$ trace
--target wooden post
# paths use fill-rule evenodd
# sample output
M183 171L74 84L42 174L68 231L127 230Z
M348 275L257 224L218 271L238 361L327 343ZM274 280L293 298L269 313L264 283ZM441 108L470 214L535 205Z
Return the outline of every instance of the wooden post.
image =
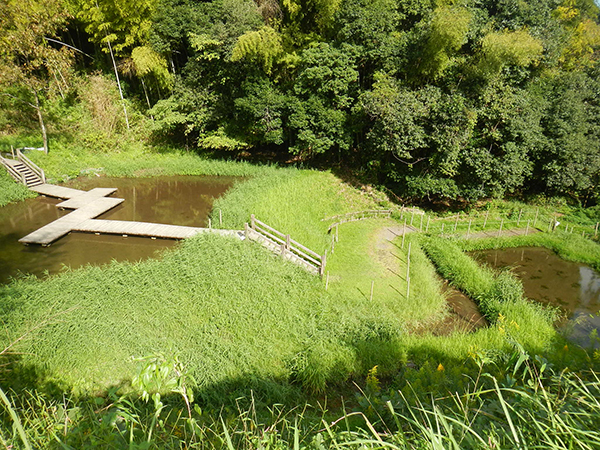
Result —
M325 250L324 254L321 259L320 276L323 276L324 274L324 270L326 265L327 255L327 250Z
M245 223L244 226L245 239L247 240L249 237L249 227L248 223Z
M502 217L500 226L497 237L500 237L503 227L503 224L504 220Z
M420 232L424 231L423 230L423 222L424 214L421 214L420 225Z
M288 235L290 234L286 235L286 249L290 249L290 235Z
M339 224L336 225L335 240L337 242L339 242Z
M372 302L373 298L374 285L374 281L372 281L371 285L370 298L370 302Z
M458 213L456 219L453 232L456 232L457 231L457 227L460 214L461 213Z
M327 271L326 282L326 287L325 285L326 291L328 290L329 278L329 271Z
M251 227L254 231L256 229L255 218L254 214L251 214Z
M407 285L407 295L406 293L407 300L409 299L410 289L410 261L411 247L411 243L409 243L407 258L407 271L406 275Z
M414 216L414 210L413 210L411 215L410 226L414 225L413 224Z
M444 230L444 228L445 224L443 223L442 222L441 232L441 236L443 236Z
M485 218L483 226L484 231L485 230L487 223L489 215L489 208L486 212Z
M537 221L539 212L539 207L537 207L536 210L535 218L534 219L533 226L535 229Z
M212 218L208 218L208 228L210 229L212 228L211 219Z
M600 223L600 222L597 222L596 226L595 227L595 237L599 236L598 235L598 231Z
M470 233L472 221L472 219L469 220L467 235L467 240L470 237Z
M582 231L582 238L585 238L585 231L586 230Z
M571 226L571 230L570 233L572 234L574 230L574 226Z
M528 219L527 224L525 235L527 236L528 234L530 223L530 222Z
M425 232L428 233L429 226L430 222L430 216L428 216L427 225L426 223L426 228Z
M401 247L403 250L404 246L406 231L406 224L407 222L405 218L404 222L403 233L402 238L402 242Z
M281 244L280 247L281 255L280 255L283 259L286 251L286 249L285 244Z
M519 226L523 210L521 208L520 210L517 222L517 227Z
M11 150L12 158L15 159L15 155L14 148L11 144Z
M219 225L222 226L222 212L220 208L219 211Z

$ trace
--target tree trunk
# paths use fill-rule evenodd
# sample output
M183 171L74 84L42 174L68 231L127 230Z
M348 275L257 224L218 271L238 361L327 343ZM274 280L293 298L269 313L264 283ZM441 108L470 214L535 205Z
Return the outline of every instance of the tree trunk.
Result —
M48 146L48 141L47 132L43 118L40 103L38 94L36 90L34 90L35 102L35 107L38 117L43 139L43 146L45 154L48 154L49 149Z

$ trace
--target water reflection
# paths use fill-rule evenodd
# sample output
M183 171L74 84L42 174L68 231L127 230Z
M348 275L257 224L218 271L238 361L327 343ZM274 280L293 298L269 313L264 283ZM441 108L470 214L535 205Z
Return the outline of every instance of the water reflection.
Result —
M18 239L70 212L60 210L55 206L61 200L39 197L0 208L0 283L5 283L21 273L40 276L45 273L56 273L66 266L75 268L88 264L100 265L115 260L135 261L154 256L156 252L176 245L175 241L167 240L113 236L98 236L91 234L73 233L57 241L49 247L27 246L18 243ZM96 187L115 187L119 189L113 196L126 199L121 205L99 217L103 219L139 221L202 227L207 225L208 218L214 199L222 195L237 179L230 177L185 177L181 176L141 179L101 178L78 179L67 186L84 190Z
M557 325L566 332L570 340L585 346L594 344L590 338L590 333L600 329L600 318L598 314L600 310L600 275L588 266L563 260L549 250L541 248L518 248L512 249L496 250L473 252L475 258L496 268L504 268L511 267L516 275L521 279L527 297L545 304L559 307L566 315Z

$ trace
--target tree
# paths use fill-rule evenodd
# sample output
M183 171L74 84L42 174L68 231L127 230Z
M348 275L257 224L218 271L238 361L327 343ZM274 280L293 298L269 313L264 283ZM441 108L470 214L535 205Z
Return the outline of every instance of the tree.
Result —
M43 110L43 98L52 83L56 83L59 88L65 84L73 59L73 51L64 46L57 48L50 45L49 38L54 37L66 24L69 16L60 0L47 0L42 6L37 0L8 0L0 3L0 83L2 94L30 107L35 110L42 134L44 151L48 154L48 139Z

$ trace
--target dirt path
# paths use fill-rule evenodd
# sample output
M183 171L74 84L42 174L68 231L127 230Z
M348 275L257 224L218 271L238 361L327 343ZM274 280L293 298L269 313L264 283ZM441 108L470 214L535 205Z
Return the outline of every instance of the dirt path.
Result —
M397 237L402 236L406 231L406 234L412 233L417 231L417 229L407 225L405 230L403 225L392 225L381 228L374 237L375 246L374 247L376 259L388 269L392 270L396 270L398 263L397 257L394 255L397 248L393 242Z

